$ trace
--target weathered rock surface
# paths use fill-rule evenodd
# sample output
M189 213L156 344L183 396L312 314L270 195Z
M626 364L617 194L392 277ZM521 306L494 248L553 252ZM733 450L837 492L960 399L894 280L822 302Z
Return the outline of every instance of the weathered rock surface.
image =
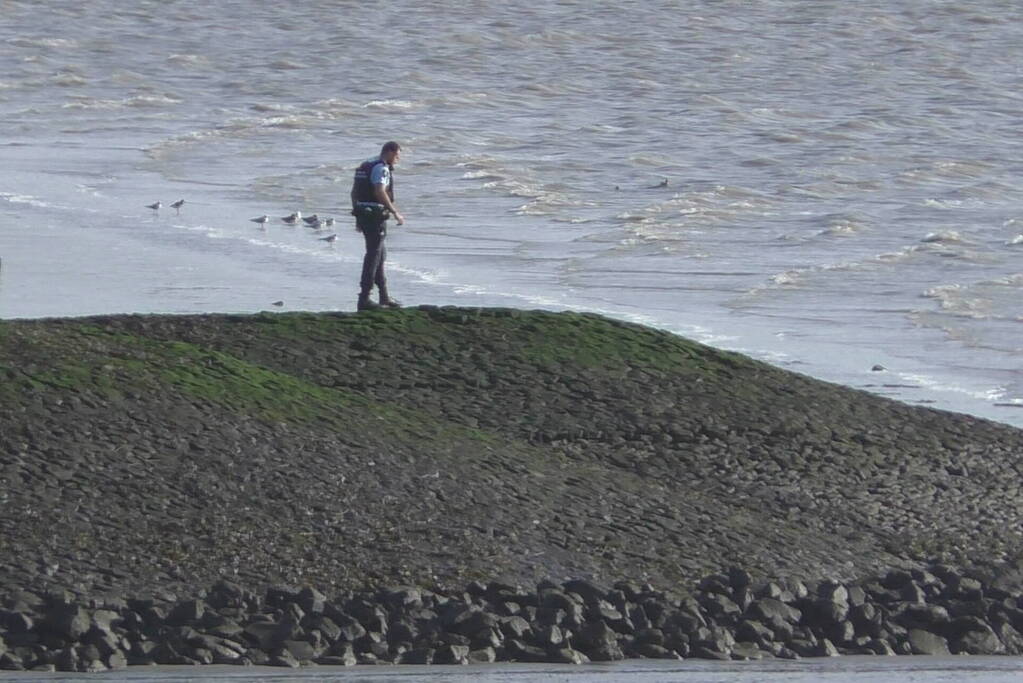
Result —
M1023 654L1023 594L1007 592L942 566L943 579L929 585L936 589L926 603L896 601L875 581L819 582L803 598L787 592L781 600L764 596L777 594L776 585L763 581L728 592L736 605L746 589L755 599L740 613L723 613L715 607L723 596L717 574L677 595L620 582L609 588L573 592L573 580L554 590L548 581L531 589L513 588L520 601L540 603L555 595L578 601L583 609L573 615L562 609L529 612L530 618L508 616L495 582L480 592L472 586L449 593L395 586L316 599L322 613L305 613L301 603L318 590L284 591L271 587L262 595L247 593L244 607L225 607L238 597L239 587L222 581L205 592L202 613L180 601L163 609L155 605L141 618L139 601L72 600L45 594L30 604L7 598L0 664L5 669L102 671L132 664L262 664L290 668L314 664L340 666L387 663L414 664L459 664L507 661L579 664L628 658L745 660L871 654ZM841 616L811 608L855 592L859 615ZM949 585L966 577L977 590L964 600ZM89 626L88 630L67 628L68 620L53 620L53 610ZM949 612L987 613L991 617L963 616L949 621ZM602 607L614 603L628 618ZM415 592L415 600L395 599Z
M356 314L266 314L251 316L128 316L0 322L0 589L7 597L0 621L0 666L88 670L141 662L342 663L406 660L462 662L521 657L565 662L639 656L789 657L855 651L1017 652L1023 628L1015 595L1021 584L1023 431L971 417L912 407L791 373L654 330L584 314L426 308ZM350 601L354 590L389 589Z

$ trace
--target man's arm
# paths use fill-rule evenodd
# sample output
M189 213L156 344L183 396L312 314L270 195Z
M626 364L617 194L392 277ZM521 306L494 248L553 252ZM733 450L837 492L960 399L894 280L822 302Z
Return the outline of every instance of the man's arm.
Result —
M404 225L404 219L391 200L385 188L385 184L377 184L372 187L374 187L374 193L377 200L379 202L385 206L395 218L398 225Z

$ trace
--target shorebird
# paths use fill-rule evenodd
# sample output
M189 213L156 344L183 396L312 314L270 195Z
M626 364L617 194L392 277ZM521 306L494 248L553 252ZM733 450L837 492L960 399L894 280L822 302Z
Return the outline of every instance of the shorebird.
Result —
M317 230L321 229L322 223L317 217L315 221L309 221L303 217L303 220L307 222L307 227Z
M179 213L181 208L185 202L184 198L177 201L173 202L170 206L175 209L177 213Z
M320 241L324 241L330 243L331 243L335 242L337 238L337 234L332 234L326 237L318 238Z
M307 217L302 217L302 220L308 225L312 225L320 221L317 214L312 215Z
M268 222L269 218L266 214L258 217L250 219L250 221L256 223L261 227L265 227L265 224Z
M328 228L333 226L335 222L335 218L331 217L326 219L323 222L323 226Z
M152 204L146 205L146 207L151 209L155 211L160 209L162 205L162 201L158 201Z
M301 217L300 211L297 211L286 217L281 217L281 221L289 225L295 225Z

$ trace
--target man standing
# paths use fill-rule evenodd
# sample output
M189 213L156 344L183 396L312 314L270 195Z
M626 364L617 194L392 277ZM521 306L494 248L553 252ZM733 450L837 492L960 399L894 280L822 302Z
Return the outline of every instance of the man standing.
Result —
M386 252L384 243L387 217L393 215L398 225L404 225L404 218L394 204L393 167L399 161L401 146L396 142L390 141L384 144L378 157L365 161L356 169L351 194L352 212L356 219L356 229L364 234L366 248L361 275L357 310L377 309L381 306L396 308L401 304L389 296L384 271ZM374 283L378 288L379 304L372 301L370 296Z

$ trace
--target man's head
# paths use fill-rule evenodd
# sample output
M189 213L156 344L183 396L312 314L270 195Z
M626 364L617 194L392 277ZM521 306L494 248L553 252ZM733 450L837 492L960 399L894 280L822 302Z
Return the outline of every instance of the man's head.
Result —
M380 156L383 161L389 165L393 165L399 160L401 148L397 142L393 141L387 141L382 147Z

